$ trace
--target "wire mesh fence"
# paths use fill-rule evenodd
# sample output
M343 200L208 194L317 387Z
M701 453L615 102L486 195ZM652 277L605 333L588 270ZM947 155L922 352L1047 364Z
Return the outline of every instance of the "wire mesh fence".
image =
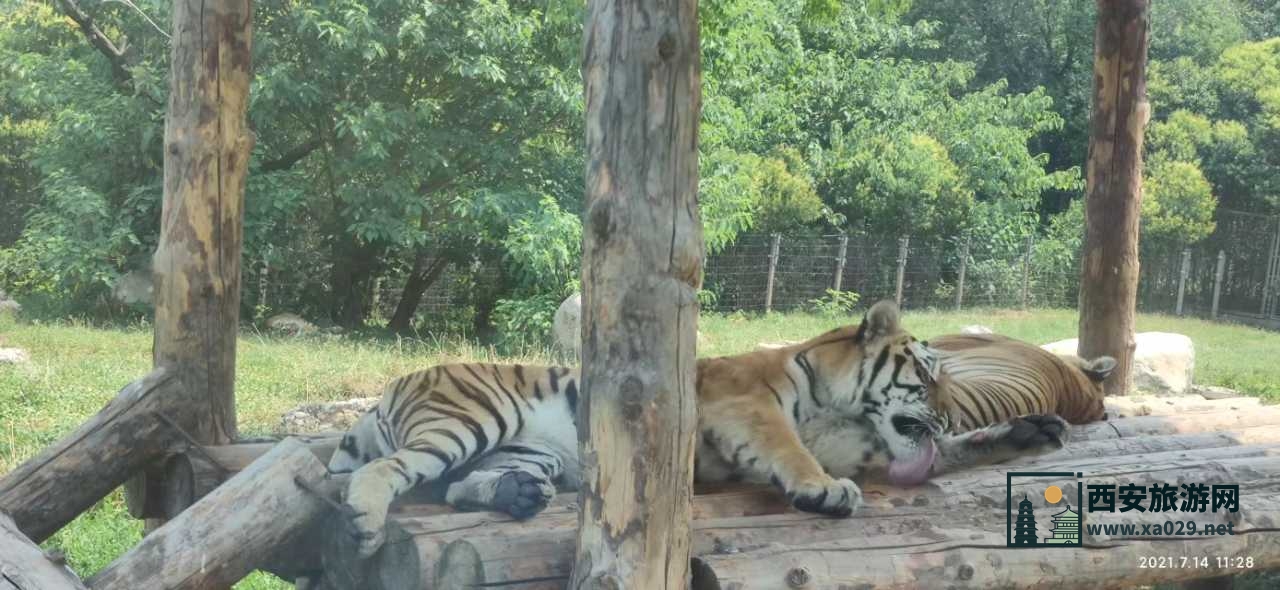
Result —
M731 245L704 261L704 309L720 312L794 311L815 308L832 290L857 293L863 302L894 298L906 309L966 309L1076 308L1079 290L1079 260L1055 264L1038 261L1031 241L1015 256L996 254L978 238L923 241L868 235L783 236L766 234L743 234ZM1280 219L1220 209L1215 233L1190 248L1147 246L1141 251L1138 305L1144 311L1251 320L1256 318L1280 327ZM502 274L490 265L475 262L465 266L452 266L425 292L417 313L422 317L442 317L475 305L478 293L501 288ZM389 315L399 297L404 278L387 277L381 298L384 315Z

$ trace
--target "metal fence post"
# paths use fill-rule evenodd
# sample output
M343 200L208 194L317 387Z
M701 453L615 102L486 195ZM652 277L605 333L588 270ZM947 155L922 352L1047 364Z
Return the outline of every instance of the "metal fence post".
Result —
M840 238L839 247L837 258L837 263L834 277L833 286L834 291L841 291L843 274L845 269L847 257L848 236L843 234Z
M1034 242L1034 234L1027 236L1025 253L1023 259L1021 301L1021 309L1025 311L1028 307L1030 266Z
M765 312L770 313L772 308L776 269L779 256L780 246L780 234L773 234L772 239L767 278L766 296L765 303Z
M1260 315L1265 318L1272 310L1271 301L1276 288L1275 283L1280 282L1280 217L1277 217L1276 228L1272 241L1270 252L1267 261L1265 280L1263 285Z
M1188 248L1182 252L1181 263L1177 293L1176 307L1175 312L1177 316L1182 316L1184 312L1184 303L1186 283L1190 272L1191 254L1191 250Z
M966 236L962 246L956 291L955 294L955 308L958 312L962 307L967 267L967 262L969 257L970 237Z
M903 300L903 289L909 242L909 237L902 237L899 241L899 252L897 262L896 286L895 301L900 308Z
M1218 317L1219 304L1223 280L1225 272L1226 258L1225 251L1220 250L1218 254L1215 274L1211 313L1211 319L1216 320Z

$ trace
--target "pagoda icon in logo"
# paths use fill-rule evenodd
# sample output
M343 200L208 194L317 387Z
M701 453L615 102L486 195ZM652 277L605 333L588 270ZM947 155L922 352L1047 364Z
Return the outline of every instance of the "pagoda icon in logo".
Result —
M1080 515L1071 509L1068 501L1066 508L1062 511L1052 516L1053 521L1052 536L1044 539L1042 544L1053 545L1080 545Z
M1015 529L1015 534L1012 545L1017 546L1037 546L1036 525L1034 513L1034 508L1031 502L1024 493L1024 498L1019 504L1018 514Z

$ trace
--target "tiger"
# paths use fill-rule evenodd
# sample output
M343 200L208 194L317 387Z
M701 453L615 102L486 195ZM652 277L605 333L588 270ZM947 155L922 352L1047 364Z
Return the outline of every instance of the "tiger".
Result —
M839 517L849 516L861 502L861 488L851 479L867 472L903 485L913 485L941 472L1061 449L1066 423L1056 416L1026 416L960 435L946 434L947 379L934 351L902 329L896 304L882 301L870 307L859 324L841 327L789 347L697 360L696 369L697 426L694 474L697 482L742 481L769 483L779 487L797 510ZM385 521L391 501L412 488L440 482L446 502L458 508L504 512L516 518L529 518L544 509L559 487L574 490L581 482L576 421L580 379L577 369L481 363L444 364L401 377L388 384L378 404L360 418L341 439L328 465L331 473L350 473L342 508L360 558L372 556L383 542Z
M1106 417L1102 384L1116 367L1116 360L1108 355L1086 360L1074 355L1052 353L1032 344L1001 335L989 334L940 335L929 340L930 347L936 351L943 369L950 378L949 399L949 419L957 431L974 430L1021 415L1052 413L1073 424L1083 424L1101 420Z

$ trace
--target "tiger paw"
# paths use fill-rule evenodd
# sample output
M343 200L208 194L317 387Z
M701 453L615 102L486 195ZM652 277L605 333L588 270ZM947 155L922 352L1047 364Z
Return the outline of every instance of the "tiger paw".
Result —
M494 510L503 511L518 519L530 518L545 509L556 491L554 485L546 479L524 471L509 471L501 475L495 483L491 505Z
M1068 425L1063 419L1055 415L1028 415L1011 419L1006 422L1007 430L998 438L998 442L1012 450L1027 456L1045 454L1063 448Z
M382 510L361 508L349 502L342 505L342 512L347 525L348 533L356 544L357 553L360 559L366 559L373 556L385 541L385 527L386 511L385 506Z
M828 479L826 483L812 484L802 484L787 492L788 497L797 510L839 517L847 517L861 504L862 496L860 488L850 479Z

